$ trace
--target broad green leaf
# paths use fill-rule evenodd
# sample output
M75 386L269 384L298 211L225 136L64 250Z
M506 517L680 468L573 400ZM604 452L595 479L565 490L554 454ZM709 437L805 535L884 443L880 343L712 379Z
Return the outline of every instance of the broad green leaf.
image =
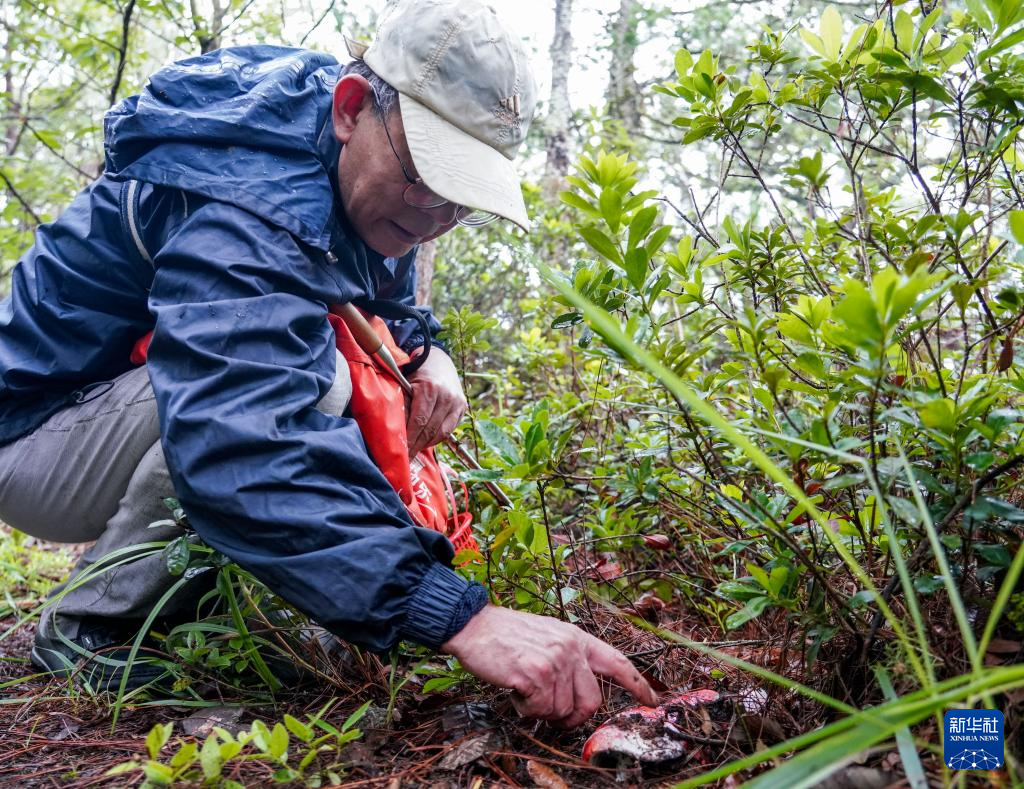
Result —
M494 423L488 420L481 419L477 421L476 426L477 432L486 445L508 464L515 464L521 462L521 456L519 450L505 432Z
M965 0L965 4L970 14L983 30L991 31L992 27L992 20L982 0Z
M1020 20L1024 9L1022 9L1022 0L987 0L989 8L994 13L997 30L1003 30Z
M150 758L154 760L158 758L160 752L171 736L174 726L173 721L165 724L157 724L151 729L146 738L146 747Z
M583 316L578 312L568 312L560 315L551 321L551 328L556 330L571 327L583 322Z
M857 344L867 344L875 346L881 343L883 335L878 313L871 295L863 284L855 280L847 280L844 287L845 295L832 311L832 317L850 329Z
M742 489L735 485L731 484L724 484L720 486L721 493L725 496L737 500L741 500L745 497Z
M639 291L646 281L649 272L648 261L648 254L646 249L642 247L631 249L627 252L624 264L628 279L631 285Z
M893 25L895 30L896 48L903 53L909 54L913 54L914 30L914 24L913 19L910 14L903 10L899 10L896 14Z
M842 59L843 63L847 63L852 57L861 55L873 45L874 29L871 25L866 24L862 24L855 27L842 53ZM872 37L872 41L868 41L868 36Z
M681 80L688 75L693 66L693 59L689 52L685 49L681 49L676 52L675 59L675 67L678 78Z
M826 377L827 373L825 365L821 358L817 353L806 352L800 354L795 361L797 368L806 373L817 378L822 379Z
M772 604L771 598L762 596L754 598L747 603L740 611L735 612L725 619L725 626L727 630L732 630L737 628L758 617L767 608Z
M422 693L427 694L437 691L444 691L456 684L461 680L449 677L436 677L426 681L423 685L422 689Z
M975 291L973 286L961 283L957 283L951 286L951 293L957 306L961 313L965 311L971 300Z
M788 313L783 313L778 316L777 327L780 333L786 337L801 343L809 345L813 343L813 338L810 329L805 321L798 316Z
M979 557L987 564L1002 568L1009 567L1012 561L1010 554L1005 545L999 544L976 544L974 548Z
M811 326L815 328L820 328L831 315L833 307L832 301L829 296L825 296L815 301L809 315Z
M968 53L973 45L973 37L969 35L963 35L947 47L936 49L925 54L925 61L928 63L939 63L944 69L948 69L962 61Z
M952 436L956 430L956 407L954 402L948 398L940 398L928 402L919 407L918 411L924 424L928 427Z
M164 551L165 565L168 573L172 576L181 576L187 568L190 557L190 548L188 540L188 535L183 535L169 542Z
M565 204L578 209L591 216L596 217L600 215L599 211L583 198L573 192L565 191L561 193L560 198Z
M268 752L271 757L277 760L285 760L289 743L289 735L287 730L282 724L278 722L272 728L268 742Z
M175 769L191 764L196 760L198 752L198 745L194 742L187 742L181 746L169 761L169 765Z
M790 575L790 571L788 567L780 565L776 567L771 571L770 578L770 590L775 597L780 597L784 586Z
M617 233L620 226L622 214L622 197L616 189L611 187L607 187L600 193L599 204L602 216L613 234Z
M748 562L745 566L747 570L751 575L761 586L765 590L771 592L771 584L769 576L766 571L754 564Z
M942 7L936 6L921 22L914 37L911 49L916 52L921 48L929 32L934 26L939 19L943 11Z
M644 246L649 258L653 258L659 251L671 233L672 227L668 225L662 225L653 231Z
M1024 210L1014 210L1009 212L1008 220L1012 235L1018 244L1024 245Z
M211 734L206 738L200 751L200 764L205 778L211 780L219 777L222 766L222 762L220 754L219 743L215 735Z
M658 210L657 206L647 206L636 213L629 223L629 231L627 245L628 248L634 248L644 239L645 239L650 231L657 216Z
M303 742L309 742L312 737L313 733L311 728L289 714L285 714L283 721L288 730Z
M590 247L601 256L612 262L622 266L623 261L620 253L614 243L604 232L597 228L592 226L578 227L578 231Z
M986 451L983 452L973 453L965 457L964 461L975 470L979 472L983 472L993 465L996 459L994 453Z
M258 719L252 722L250 732L253 740L261 751L267 751L269 747L270 731L265 722Z
M841 53L843 34L842 18L835 6L830 6L823 12L820 23L820 32L826 58L832 62L838 61Z
M873 58L889 66L898 67L907 67L907 58L895 49L882 47L877 47L870 53Z
M503 476L503 471L496 469L467 469L459 473L459 478L466 482L491 482L500 480Z
M991 46L981 51L978 56L978 60L986 60L1012 47L1014 47L1024 41L1024 28L1021 28L1013 33L1007 35L993 43Z
M152 784L161 786L170 785L173 779L173 771L169 766L153 761L145 763L142 767L143 772L148 782Z

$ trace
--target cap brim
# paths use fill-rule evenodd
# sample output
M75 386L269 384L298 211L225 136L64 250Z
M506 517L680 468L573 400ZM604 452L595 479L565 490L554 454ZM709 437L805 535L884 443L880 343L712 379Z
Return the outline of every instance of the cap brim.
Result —
M430 189L451 202L492 213L509 220L528 232L530 225L518 176L511 161L497 150L463 131L405 94L399 93L400 106L407 142L418 174Z

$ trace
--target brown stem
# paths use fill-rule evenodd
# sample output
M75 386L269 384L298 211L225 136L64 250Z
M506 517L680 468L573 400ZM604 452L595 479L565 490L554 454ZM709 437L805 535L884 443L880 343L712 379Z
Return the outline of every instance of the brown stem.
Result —
M122 27L120 43L118 49L118 61L114 81L109 92L108 104L112 105L116 102L119 89L122 81L127 58L131 21L136 2L136 0L129 0L122 14Z

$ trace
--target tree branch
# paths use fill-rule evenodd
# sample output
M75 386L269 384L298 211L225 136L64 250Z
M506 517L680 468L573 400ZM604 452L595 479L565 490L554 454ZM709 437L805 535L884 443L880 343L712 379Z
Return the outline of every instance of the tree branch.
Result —
M34 211L29 203L24 199L4 172L0 169L0 178L4 183L7 189L37 225L42 224L42 220Z
M129 0L122 14L122 31L120 43L118 50L118 61L114 81L110 90L108 103L112 106L116 102L118 90L121 84L126 63L132 15L135 7L136 0Z

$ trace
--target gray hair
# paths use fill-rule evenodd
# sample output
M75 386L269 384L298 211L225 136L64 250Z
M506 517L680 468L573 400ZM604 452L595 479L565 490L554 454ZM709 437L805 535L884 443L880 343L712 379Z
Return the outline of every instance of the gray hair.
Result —
M369 83L374 96L374 112L382 122L398 104L398 93L393 87L378 75L360 58L347 63L342 72L342 76L352 74L364 77Z

